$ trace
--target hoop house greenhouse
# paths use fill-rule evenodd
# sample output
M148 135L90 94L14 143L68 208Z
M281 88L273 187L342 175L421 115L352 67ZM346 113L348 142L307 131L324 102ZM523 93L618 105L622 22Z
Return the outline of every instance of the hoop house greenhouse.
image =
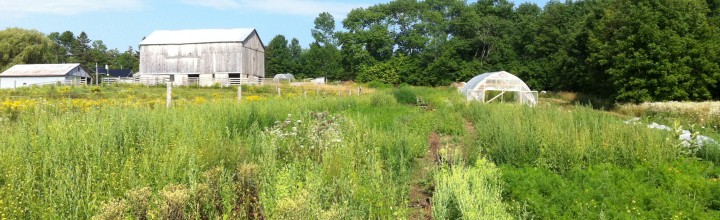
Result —
M508 72L503 71L486 73L476 76L466 83L464 87L459 91L466 96L467 100L477 100L485 103L489 103L495 101L507 101L508 99L533 106L537 104L538 99L538 95L537 91L533 91L518 77Z

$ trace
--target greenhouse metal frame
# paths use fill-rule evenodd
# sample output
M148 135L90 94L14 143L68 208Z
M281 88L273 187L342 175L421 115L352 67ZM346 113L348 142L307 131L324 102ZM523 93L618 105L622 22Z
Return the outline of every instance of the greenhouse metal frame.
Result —
M504 71L486 73L476 76L466 83L464 87L459 91L466 96L467 100L475 100L480 101L483 103L489 103L498 100L503 100L506 93L515 93L515 101L532 106L536 105L538 101L538 92L530 90L523 80L508 72ZM487 96L487 93L495 90L499 94Z

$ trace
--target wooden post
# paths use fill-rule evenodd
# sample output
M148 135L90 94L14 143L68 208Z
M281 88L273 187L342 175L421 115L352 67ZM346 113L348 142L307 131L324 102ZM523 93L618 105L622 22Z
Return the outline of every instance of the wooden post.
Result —
M172 84L171 82L167 82L166 85L167 85L166 100L166 108L170 108L171 106L172 88Z
M360 96L362 92L362 89L359 85L358 90L358 94L357 92L358 96Z
M278 96L281 96L281 89L279 87L275 87L277 88L277 92Z
M240 86L238 86L237 94L237 98L238 102L241 102L242 98L242 87Z

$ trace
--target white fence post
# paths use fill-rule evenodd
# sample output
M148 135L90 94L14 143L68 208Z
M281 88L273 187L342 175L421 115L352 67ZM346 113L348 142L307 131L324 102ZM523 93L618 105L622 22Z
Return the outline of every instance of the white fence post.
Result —
M171 106L172 83L171 82L167 82L166 85L167 85L166 102L166 108L170 108Z

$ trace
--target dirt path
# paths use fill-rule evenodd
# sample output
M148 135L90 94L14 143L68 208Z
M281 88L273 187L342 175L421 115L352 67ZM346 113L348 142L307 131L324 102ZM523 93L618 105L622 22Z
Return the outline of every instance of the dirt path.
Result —
M435 132L431 132L428 136L428 150L424 156L420 158L416 158L416 162L418 166L411 175L412 179L410 183L409 199L411 211L408 219L432 219L432 208L431 199L434 189L432 176L432 169L437 166L438 152L441 143L440 136Z
M472 137L476 134L476 129L471 121L465 119L465 129L466 133L459 141L453 136L441 136L437 133L433 131L428 136L428 149L425 155L420 158L416 158L417 167L411 175L410 188L408 197L411 211L408 219L433 219L432 214L432 204L431 202L434 191L434 181L431 175L434 168L438 166L442 161L447 162L453 158L441 158L439 152L441 148L445 147L447 151L459 150L457 145L471 145L467 139L463 137Z
M465 129L467 134L466 137L475 137L476 131L476 130L472 122L467 119L464 119L465 123ZM462 144L466 144L468 143L464 143Z

